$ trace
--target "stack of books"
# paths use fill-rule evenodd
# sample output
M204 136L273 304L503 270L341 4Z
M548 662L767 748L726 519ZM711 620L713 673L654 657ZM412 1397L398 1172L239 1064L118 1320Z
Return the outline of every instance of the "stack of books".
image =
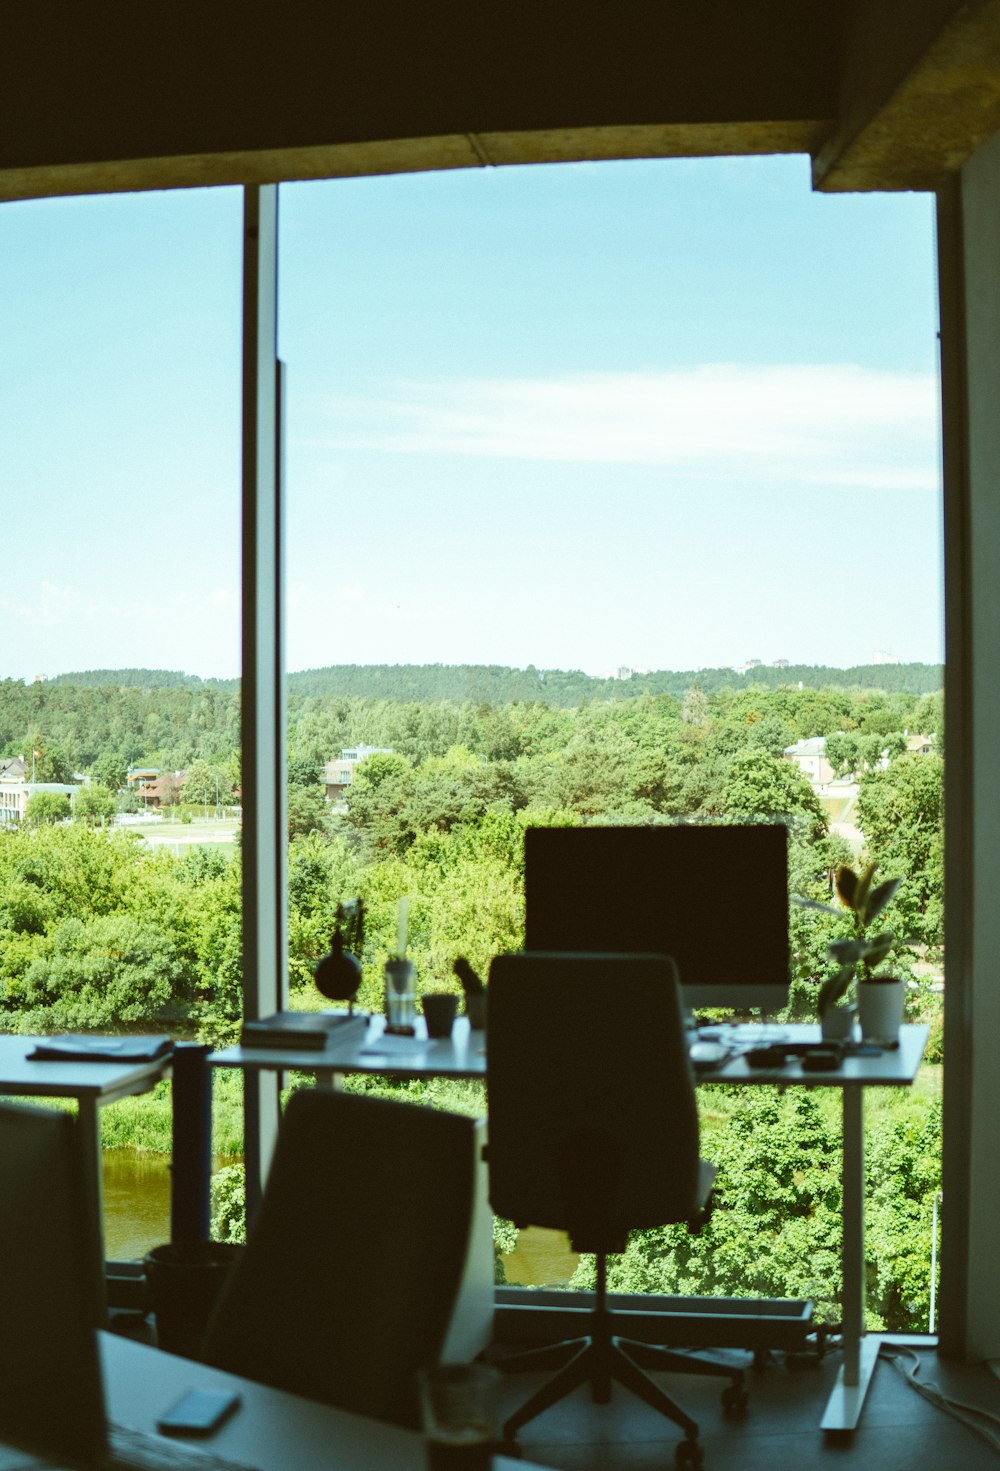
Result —
M241 1032L241 1046L256 1048L321 1051L331 1042L355 1036L360 1040L367 1026L369 1017L365 1013L329 1010L312 1012L282 1010L266 1017L244 1023Z

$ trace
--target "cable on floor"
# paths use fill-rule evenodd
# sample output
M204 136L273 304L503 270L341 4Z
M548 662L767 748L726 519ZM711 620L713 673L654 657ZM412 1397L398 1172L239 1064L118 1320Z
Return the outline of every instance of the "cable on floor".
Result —
M967 1403L949 1398L934 1381L922 1381L918 1377L922 1365L915 1350L882 1344L879 1356L889 1360L900 1374L916 1392L945 1413L965 1424L987 1441L996 1449L1000 1451L1000 1416ZM912 1367L906 1367L899 1361L904 1358L912 1360Z

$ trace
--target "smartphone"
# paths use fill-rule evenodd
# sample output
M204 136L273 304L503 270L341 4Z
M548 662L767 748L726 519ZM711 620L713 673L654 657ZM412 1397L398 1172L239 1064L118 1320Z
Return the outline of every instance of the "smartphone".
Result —
M231 1416L241 1403L241 1395L235 1392L206 1389L192 1389L184 1393L179 1400L168 1409L157 1422L157 1428L160 1433L167 1435L207 1436L212 1434Z

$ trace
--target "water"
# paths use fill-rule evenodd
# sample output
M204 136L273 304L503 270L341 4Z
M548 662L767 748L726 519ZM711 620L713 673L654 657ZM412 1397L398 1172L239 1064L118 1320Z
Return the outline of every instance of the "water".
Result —
M508 1285L525 1286L566 1286L579 1259L578 1255L572 1251L565 1233L538 1227L521 1230L515 1252L502 1256Z
M167 1157L124 1149L103 1151L103 1178L106 1257L121 1261L140 1259L152 1247L170 1240L170 1163ZM520 1233L516 1251L503 1257L507 1280L512 1285L535 1286L567 1284L578 1259L563 1233L539 1228L529 1228Z
M170 1189L171 1175L169 1158L124 1149L103 1151L103 1176L105 1239L105 1253L108 1259L122 1261L139 1259L153 1246L170 1240Z

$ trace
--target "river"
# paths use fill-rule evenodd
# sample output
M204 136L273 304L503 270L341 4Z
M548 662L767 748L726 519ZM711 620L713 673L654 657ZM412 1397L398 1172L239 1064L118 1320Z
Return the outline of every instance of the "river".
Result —
M161 1155L145 1155L132 1150L105 1150L103 1157L103 1179L105 1218L105 1248L108 1259L125 1261L142 1257L151 1247L170 1240L170 1162ZM515 1252L503 1257L507 1281L515 1286L565 1285L577 1261L562 1233L535 1228L521 1232Z

